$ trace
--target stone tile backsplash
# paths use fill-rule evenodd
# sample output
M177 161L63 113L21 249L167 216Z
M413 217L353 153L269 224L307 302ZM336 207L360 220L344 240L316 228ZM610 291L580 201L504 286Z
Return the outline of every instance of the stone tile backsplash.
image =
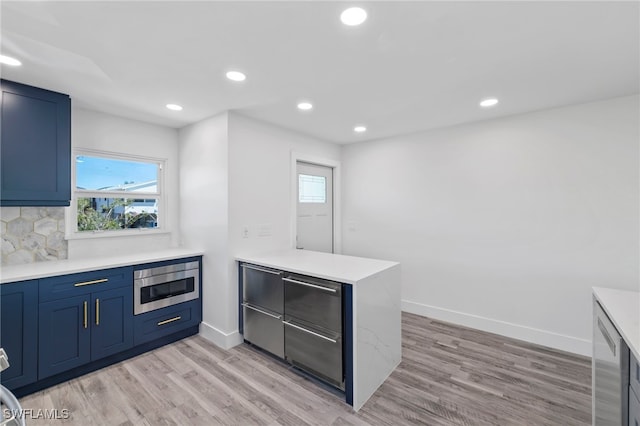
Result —
M42 261L67 259L67 242L64 237L65 226L64 213L64 207L0 207L0 237L2 258L1 265L23 264Z

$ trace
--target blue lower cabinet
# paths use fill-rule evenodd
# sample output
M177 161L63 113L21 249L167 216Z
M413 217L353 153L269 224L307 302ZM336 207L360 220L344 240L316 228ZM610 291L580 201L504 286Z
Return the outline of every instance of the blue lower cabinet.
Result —
M89 320L90 298L83 296L78 296L40 304L39 315L39 379L44 378L77 367L90 361L90 328Z
M198 325L201 321L201 299L185 302L139 315L135 316L134 321L134 343L137 345L161 338L187 328Z
M40 304L39 337L39 371L38 378L42 379L80 366L101 358L118 353L133 347L133 310L131 288L123 287L53 301Z
M37 348L38 342L37 338L38 316L38 280L27 281L0 285L0 346L6 351L11 366L0 374L0 382L9 389L14 389L35 382L37 378Z
M118 353L133 347L133 296L130 288L122 288L92 293L92 317L93 321L91 333L91 359L94 360Z

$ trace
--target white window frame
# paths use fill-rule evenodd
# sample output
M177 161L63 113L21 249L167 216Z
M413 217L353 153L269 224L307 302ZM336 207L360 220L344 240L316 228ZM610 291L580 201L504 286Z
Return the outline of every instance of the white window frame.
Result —
M72 199L66 218L65 239L79 239L113 237L159 234L170 232L167 225L166 192L164 186L166 163L167 159L87 149L75 148L72 154ZM114 191L103 191L81 190L77 189L76 180L76 156L82 156L108 158L118 160L140 162L154 163L158 165L157 193ZM109 198L158 198L157 228L134 228L115 230L77 231L77 205L78 199L84 197Z

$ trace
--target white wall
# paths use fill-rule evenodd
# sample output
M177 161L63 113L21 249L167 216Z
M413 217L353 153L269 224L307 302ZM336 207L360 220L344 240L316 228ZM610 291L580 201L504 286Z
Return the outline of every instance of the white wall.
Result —
M319 140L230 112L229 117L229 134L230 218L229 227L232 256L238 253L257 252L291 247L292 238L291 181L291 158L292 152L305 156L332 161L340 161L341 149L339 145ZM249 227L249 238L243 238L243 227ZM268 236L260 236L260 232L272 234Z
M235 256L240 253L275 250L290 247L291 236L290 207L290 164L292 151L334 160L340 158L340 147L229 112L200 122L179 130L180 148L181 238L185 246L204 249L203 284L203 322L200 334L222 347L230 347L242 341L238 331L238 277ZM242 230L246 225L250 230L248 238L244 238ZM258 236L258 229L265 233L266 226L269 236Z
M346 146L343 151L343 253L401 261L403 273L403 309L413 312L579 353L590 354L591 331L591 286L638 290L639 270L639 99L633 96L446 128L418 134Z
M166 159L165 180L164 190L166 194L167 207L165 217L169 232L161 234L139 235L124 237L109 237L69 240L68 244L69 258L80 258L106 255L135 253L144 250L160 250L178 245L179 239L179 226L178 217L179 205L178 178L178 133L175 129L78 108L72 108L72 147Z
M181 219L181 241L186 247L204 250L203 265L203 324L200 329L204 335L223 347L227 347L228 314L231 289L228 266L228 155L227 112L183 128L179 132Z
M237 291L238 273L235 255L291 248L292 237L291 186L291 160L292 152L305 156L336 161L341 157L341 146L316 139L234 113L229 113L229 250L228 267L230 279L229 284L232 289L229 295L227 324L228 330L238 332L238 295ZM249 238L243 238L243 227L249 227Z

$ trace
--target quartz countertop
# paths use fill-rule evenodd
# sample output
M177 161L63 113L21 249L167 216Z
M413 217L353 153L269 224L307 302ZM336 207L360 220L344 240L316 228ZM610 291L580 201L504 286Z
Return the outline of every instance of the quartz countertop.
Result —
M181 248L170 249L127 255L114 256L39 262L19 265L3 266L0 271L1 284L7 283L47 277L63 275L101 269L105 269L182 258L203 255L203 251Z
M598 287L593 287L593 293L607 315L620 333L632 352L636 358L640 360L640 292L629 291Z
M236 256L236 260L268 267L339 282L352 285L369 277L400 264L396 262L312 251L291 249L262 254Z

